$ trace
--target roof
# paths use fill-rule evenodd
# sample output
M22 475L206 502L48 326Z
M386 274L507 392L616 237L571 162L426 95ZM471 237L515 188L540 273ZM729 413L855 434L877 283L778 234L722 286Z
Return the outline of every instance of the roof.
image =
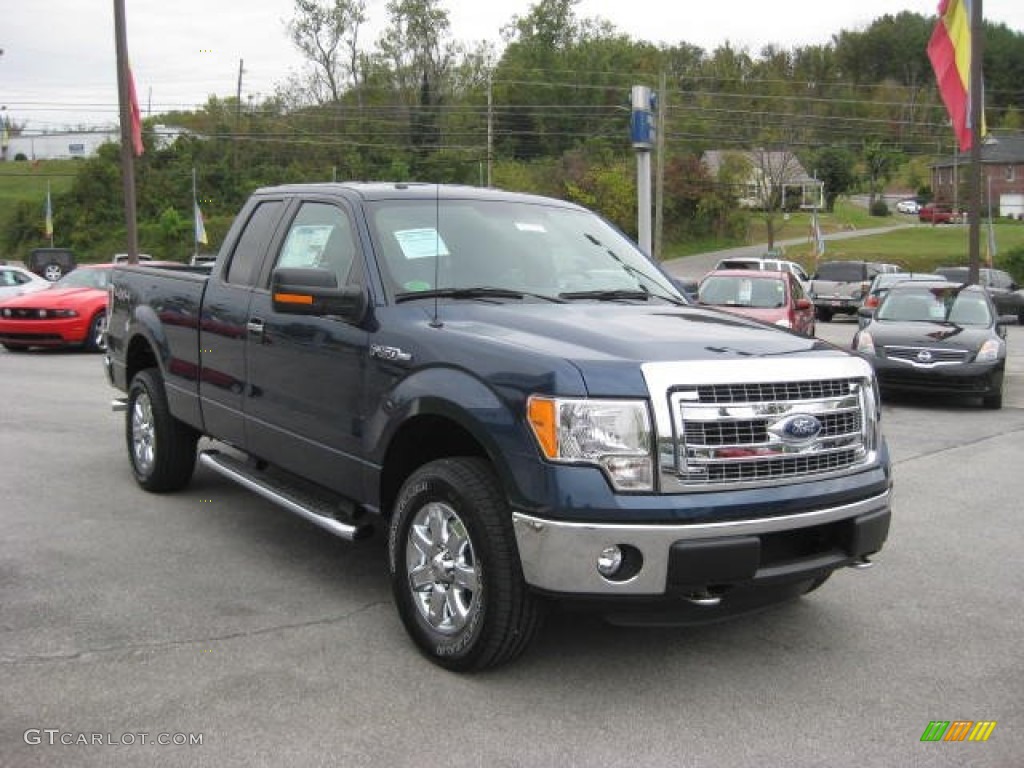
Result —
M992 132L983 139L981 146L981 164L1024 164L1024 132L1011 133L1007 132ZM955 164L962 165L970 161L970 152L961 152L957 156L944 158L931 164L933 168L951 167Z
M774 172L785 172L784 182L792 184L819 184L823 182L810 176L798 159L792 152L784 150L779 151L775 150L753 149L755 150L708 150L704 152L702 160L712 176L717 177L726 157L730 155L741 155L755 168L763 166Z

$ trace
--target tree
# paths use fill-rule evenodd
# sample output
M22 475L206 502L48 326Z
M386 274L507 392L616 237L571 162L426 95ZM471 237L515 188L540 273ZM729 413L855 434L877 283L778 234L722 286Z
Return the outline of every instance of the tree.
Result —
M366 21L366 0L334 0L328 3L316 0L295 0L296 15L287 26L292 42L313 66L311 93L318 103L339 102L347 86L359 86L361 72L358 40L361 27Z
M890 179L894 171L899 165L902 156L900 152L877 141L865 141L863 148L863 159L865 166L865 172L869 185L869 208L874 202L881 190L882 185Z
M855 159L852 153L845 149L836 147L828 147L821 150L814 155L814 166L817 178L821 180L824 188L825 208L826 212L832 212L837 198L852 189L856 182L857 178L855 171Z

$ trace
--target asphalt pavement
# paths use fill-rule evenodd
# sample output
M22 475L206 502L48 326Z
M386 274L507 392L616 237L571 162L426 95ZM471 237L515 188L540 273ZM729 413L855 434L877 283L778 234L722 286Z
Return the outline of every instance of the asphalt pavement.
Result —
M704 627L645 629L608 626L594 618L554 613L534 646L517 663L480 676L455 676L423 660L406 637L390 599L382 542L343 543L200 467L190 488L172 495L147 495L132 480L124 445L123 414L114 414L98 356L75 353L0 353L0 767L48 766L373 766L480 766L485 768L744 766L1019 766L1024 749L1024 583L1022 527L1024 402L1015 397L999 412L952 400L914 398L884 403L883 422L895 462L896 486L892 535L870 571L841 571L814 594L749 617ZM985 743L922 743L929 722L996 721ZM819 335L841 345L852 336L854 322L819 325ZM1010 327L1011 355L1024 360L1024 327Z

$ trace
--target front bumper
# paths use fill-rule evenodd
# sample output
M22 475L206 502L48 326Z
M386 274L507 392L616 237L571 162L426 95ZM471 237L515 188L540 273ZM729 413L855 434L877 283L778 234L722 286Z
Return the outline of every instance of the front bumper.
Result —
M564 522L513 513L513 523L525 580L536 589L563 596L646 597L724 590L730 587L806 580L859 561L880 549L889 532L891 489L882 494L849 504L782 516L687 524L630 524ZM628 578L618 580L601 575L596 565L602 550L611 545L626 549L633 557Z
M1005 368L1005 360L988 363L969 363L928 367L919 367L904 362L892 361L885 358L868 358L875 369L880 387L886 390L926 392L972 396L983 396L997 393L1002 390Z
M89 317L80 316L71 318L57 318L41 320L0 320L0 343L38 347L57 347L85 343L90 323Z

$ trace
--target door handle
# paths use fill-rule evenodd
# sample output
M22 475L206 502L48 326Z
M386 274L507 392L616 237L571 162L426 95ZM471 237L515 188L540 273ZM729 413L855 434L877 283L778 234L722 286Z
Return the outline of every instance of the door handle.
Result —
M264 323L261 319L255 318L247 321L247 329L250 333L257 334L262 334L264 331Z

